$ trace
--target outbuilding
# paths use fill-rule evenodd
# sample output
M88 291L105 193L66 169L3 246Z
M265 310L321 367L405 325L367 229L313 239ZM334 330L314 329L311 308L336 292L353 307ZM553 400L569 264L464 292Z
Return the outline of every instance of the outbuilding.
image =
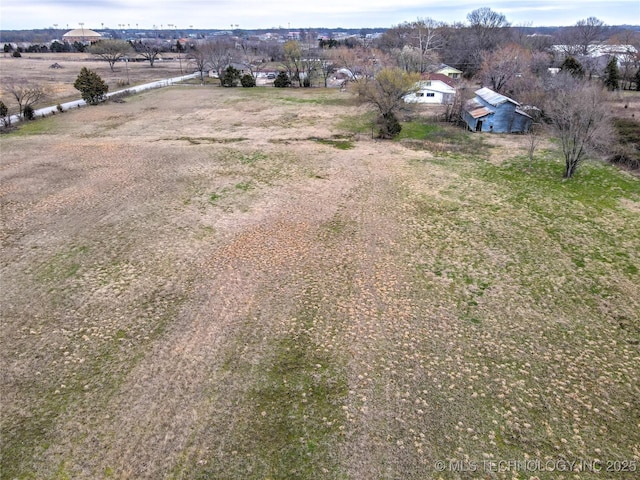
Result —
M485 87L475 91L476 97L468 101L465 105L463 112L463 118L470 130L480 132L513 133L527 133L532 123L532 118L522 110L520 104L514 100L491 90Z

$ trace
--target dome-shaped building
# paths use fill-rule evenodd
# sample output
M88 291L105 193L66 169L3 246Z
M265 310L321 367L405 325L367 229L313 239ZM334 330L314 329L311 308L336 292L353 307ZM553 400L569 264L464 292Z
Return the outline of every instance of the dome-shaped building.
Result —
M62 36L62 40L72 44L75 42L79 42L85 44L92 43L97 41L103 38L101 34L92 30L88 29L75 29L66 33Z

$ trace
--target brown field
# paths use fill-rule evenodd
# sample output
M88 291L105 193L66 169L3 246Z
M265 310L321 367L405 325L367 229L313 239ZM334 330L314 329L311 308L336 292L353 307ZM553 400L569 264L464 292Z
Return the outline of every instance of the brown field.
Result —
M31 122L0 138L1 274L2 329L1 360L2 479L298 479L561 478L556 469L582 468L579 479L636 478L640 460L640 181L630 175L594 161L583 165L575 179L562 183L560 157L552 141L539 150L529 172L525 137L483 136L429 124L422 134L391 143L371 140L365 110L339 91L172 87ZM497 461L531 461L507 468Z
M80 98L79 92L73 88L73 84L83 66L94 71L109 85L109 92L125 88L128 77L131 85L141 84L181 75L181 68L184 73L192 73L193 69L184 58L181 62L176 59L156 62L152 69L147 62L117 62L112 72L107 62L96 59L93 55L86 53L22 53L22 57L14 58L9 54L3 52L0 56L0 85L4 85L9 80L19 81L25 78L34 84L44 86L48 93L48 98L41 104L36 105L36 108L53 105ZM0 88L0 100L4 101L9 107L15 103ZM50 68L54 63L58 63L63 68Z

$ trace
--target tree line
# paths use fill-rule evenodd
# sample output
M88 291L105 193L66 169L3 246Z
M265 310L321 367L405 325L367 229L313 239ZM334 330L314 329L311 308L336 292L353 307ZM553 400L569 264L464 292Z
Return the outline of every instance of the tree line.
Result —
M526 26L513 26L504 15L487 8L480 8L469 13L465 22L450 24L422 18L391 27L378 37L364 35L342 40L320 38L314 30L302 30L298 39L283 41L279 39L264 40L235 33L206 38L182 40L140 39L133 41L104 39L88 47L88 51L108 62L112 70L123 57L135 55L144 58L152 68L160 53L171 52L192 71L199 72L202 83L207 75L216 76L221 86L254 86L257 75L276 66L279 73L273 85L302 87L325 86L338 79L361 99L377 108L380 137L396 136L400 128L396 115L403 105L402 99L416 84L422 74L434 71L444 64L462 71L454 103L447 112L447 120L460 120L464 102L473 95L473 85L487 86L497 92L516 99L522 104L538 106L544 121L553 124L549 116L555 109L549 100L561 100L560 92L569 92L576 97L566 102L571 106L582 105L580 88L605 87L610 90L640 88L640 31L613 29L598 19L591 17L551 34L536 35ZM605 42L624 46L619 52L595 55ZM606 112L596 112L600 119L595 124L606 124ZM580 160L585 150L583 146L574 148ZM565 175L570 178L576 166L568 166ZM586 132L592 138L600 137Z

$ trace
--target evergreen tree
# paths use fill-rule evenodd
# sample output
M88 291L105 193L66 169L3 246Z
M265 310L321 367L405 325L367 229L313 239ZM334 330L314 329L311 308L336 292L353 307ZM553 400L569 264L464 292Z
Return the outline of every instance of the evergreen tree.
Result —
M256 85L256 81L253 75L247 73L247 74L243 75L240 80L241 82L242 87L248 88L255 87Z
M10 119L9 112L8 108L5 103L0 100L0 121L2 122L2 126L8 126L10 123Z
M237 86L237 85L240 80L240 73L237 69L230 65L224 70L221 80L221 85L225 87L233 87Z
M26 105L23 110L23 118L26 120L30 121L35 119L35 113L34 108L30 105Z
M619 87L619 82L620 76L617 63L617 59L614 55L608 63L605 69L605 86L610 90L617 90Z
M281 71L278 75L274 81L274 87L280 88L284 88L289 86L291 85L291 81L286 73L287 72Z
M584 68L574 57L570 56L565 59L565 60L561 66L561 70L570 73L574 77L580 78L584 77Z
M100 76L93 71L89 70L85 67L83 67L74 84L74 87L81 92L82 97L88 104L95 105L104 100L105 96L108 91L108 85L104 82Z

